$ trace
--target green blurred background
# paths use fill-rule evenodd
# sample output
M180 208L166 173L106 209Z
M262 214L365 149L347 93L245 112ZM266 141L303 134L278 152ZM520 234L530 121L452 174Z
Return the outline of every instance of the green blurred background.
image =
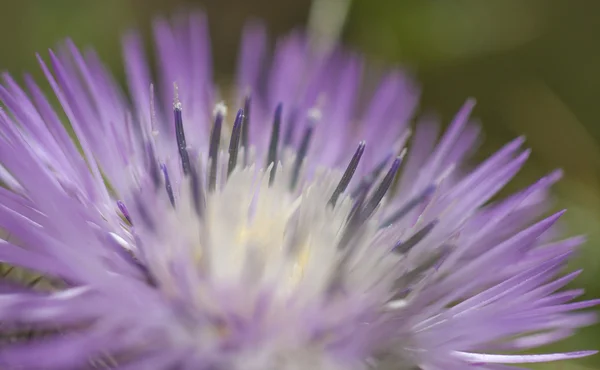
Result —
M569 207L566 219L570 233L586 233L590 239L573 266L583 266L587 271L575 282L586 287L588 296L600 296L600 235L598 231L600 219L600 109L597 100L600 96L600 0L352 0L340 35L346 44L365 53L376 63L405 65L414 70L423 87L423 106L438 112L447 120L467 97L474 96L479 101L475 114L483 122L486 138L481 153L482 157L517 135L525 134L535 155L512 186L519 187L556 167L563 167L566 177L556 188L557 207ZM25 71L42 78L33 53L42 52L69 35L81 46L93 46L119 78L123 79L120 43L120 34L134 26L148 33L151 19L157 15L167 15L179 10L200 7L208 13L211 30L215 67L219 79L227 81L233 70L241 29L245 20L251 17L264 19L273 37L309 23L311 0L32 0L14 1L0 0L0 70L6 70L19 78ZM570 350L580 348L600 348L600 326L583 330L575 337L547 350ZM600 355L575 364L543 365L538 368L557 369L600 368ZM322 19L339 19L346 0L327 0L333 12Z

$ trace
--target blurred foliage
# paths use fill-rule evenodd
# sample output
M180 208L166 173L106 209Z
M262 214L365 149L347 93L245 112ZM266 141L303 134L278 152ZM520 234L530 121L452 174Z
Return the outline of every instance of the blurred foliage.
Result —
M556 188L557 207L569 207L566 222L571 233L586 233L590 239L575 264L587 269L576 283L587 288L589 296L600 296L600 237L598 233L600 222L600 110L596 101L600 95L600 0L353 0L343 36L345 42L364 52L374 60L389 64L403 64L414 70L423 87L423 108L436 110L447 121L468 96L478 98L476 115L484 124L486 139L481 155L486 155L514 136L525 134L534 156L513 187L521 187L556 167L563 167L566 177ZM199 5L209 14L216 69L220 76L227 77L234 67L239 37L244 21L250 17L263 19L273 35L307 24L310 0L52 0L0 1L0 41L3 46L0 52L0 69L9 71L17 77L28 71L41 78L34 55L56 45L63 38L71 36L78 45L92 45L121 81L123 76L119 36L129 28L138 27L148 32L152 17ZM582 331L574 338L550 349L599 348L600 329L592 328ZM570 364L536 366L541 369L581 369ZM600 368L600 355L582 362Z

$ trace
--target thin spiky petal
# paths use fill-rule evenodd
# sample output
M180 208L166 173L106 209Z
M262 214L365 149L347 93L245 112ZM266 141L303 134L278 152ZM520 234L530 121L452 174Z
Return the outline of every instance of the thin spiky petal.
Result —
M546 354L520 354L573 335L575 329L595 322L595 314L586 310L600 301L575 301L583 292L579 289L562 290L580 273L560 274L584 238L557 239L562 211L546 217L549 189L562 176L558 170L505 199L497 194L519 171L530 154L519 137L470 171L465 163L478 141L479 128L469 119L475 101L467 100L438 142L439 124L429 116L419 121L413 135L408 126L418 100L418 90L408 76L397 70L386 74L363 110L358 102L363 66L361 58L338 47L323 55L311 49L309 39L299 30L277 42L272 61L267 58L266 31L256 22L245 28L232 101L238 112L234 120L228 120L226 103L215 104L218 94L213 87L206 17L198 13L170 22L161 18L153 24L158 66L156 85L139 37L131 32L124 41L129 101L94 53L81 53L71 41L39 63L77 139L73 142L50 103L30 76L24 90L7 74L0 87L0 180L0 228L9 235L0 242L0 262L10 265L0 275L0 317L1 325L0 368L232 369L238 370L305 369L333 370L510 369L512 365L572 359L592 355L593 351ZM22 273L36 273L20 283L8 278Z

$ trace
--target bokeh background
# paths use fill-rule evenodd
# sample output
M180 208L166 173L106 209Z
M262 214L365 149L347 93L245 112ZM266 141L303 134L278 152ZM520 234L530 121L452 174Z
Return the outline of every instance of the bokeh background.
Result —
M600 0L329 0L314 19L310 17L312 0L28 0L16 1L0 0L0 69L20 78L25 71L42 78L34 54L53 46L66 37L71 37L80 46L93 46L122 82L120 34L133 27L149 33L152 18L198 7L208 12L217 79L226 83L233 72L240 34L244 21L251 17L262 19L274 37L317 20L313 25L339 30L342 41L349 46L365 53L374 64L403 64L413 71L423 87L423 108L437 111L447 121L466 98L472 96L479 100L475 114L483 123L486 138L480 154L486 155L514 136L525 134L534 153L532 159L512 186L516 188L557 167L565 169L565 179L555 188L556 206L570 209L565 218L570 234L585 233L590 239L572 266L587 269L575 284L585 286L588 296L600 297L600 104ZM576 336L547 350L569 350L581 348L600 348L600 326L584 329ZM542 369L600 369L600 355L580 362L538 366Z

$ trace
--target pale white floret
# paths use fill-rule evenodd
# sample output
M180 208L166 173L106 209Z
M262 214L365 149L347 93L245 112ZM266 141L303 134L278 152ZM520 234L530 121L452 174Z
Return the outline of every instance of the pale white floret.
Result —
M340 245L354 203L348 196L339 197L335 207L327 204L343 174L321 169L309 175L302 172L296 190L290 188L295 153L288 151L278 165L273 183L268 182L273 165L266 169L258 169L261 164L255 163L245 167L239 166L228 176L226 166L218 166L216 191L205 193L205 207L202 215L197 215L189 186L182 182L176 198L176 207L172 207L165 196L160 205L161 225L146 242L158 244L146 249L153 254L147 256L151 270L168 296L178 297L184 294L198 306L198 312L210 313L216 316L232 310L241 317L255 322L256 308L261 306L265 314L263 326L277 329L271 343L264 343L265 358L277 359L278 369L290 369L287 364L297 364L298 349L303 349L307 367L313 361L328 361L322 357L324 342L314 342L314 330L307 322L319 322L321 327L345 325L352 322L365 310L380 310L388 299L396 275L394 271L403 256L390 254L390 245L379 237L378 214L361 224L350 244L344 247ZM186 260L186 267L193 261L194 271L180 272L202 275L193 279L193 292L184 291L174 276L172 267L182 255ZM205 328L193 334L194 341L205 343L227 339L227 330L221 327ZM344 293L331 295L331 290L337 283ZM227 154L222 151L218 162L227 164ZM332 368L320 364L323 369Z

